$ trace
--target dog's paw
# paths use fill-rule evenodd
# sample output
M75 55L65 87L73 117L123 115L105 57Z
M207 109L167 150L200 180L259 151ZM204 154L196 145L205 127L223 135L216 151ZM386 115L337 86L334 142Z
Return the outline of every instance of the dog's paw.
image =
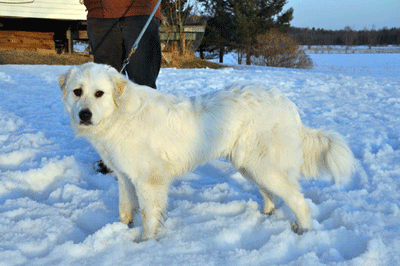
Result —
M302 234L307 232L311 230L310 229L304 228L299 227L299 226L297 222L295 222L291 224L292 231L299 235L303 235Z
M147 241L151 239L156 239L154 240L158 239L156 237L156 233L152 232L151 232L144 230L142 233L140 241L141 242Z
M120 218L119 216L120 222L122 222L124 224L128 225L130 229L131 228L133 227L133 220L132 215L127 215L123 212L120 212Z
M140 243L153 240L156 241L158 241L158 238L154 237L143 236L143 234L141 237L135 240L134 241L134 242L139 243Z
M269 216L272 216L275 212L275 208L273 208L269 210L264 210L263 213Z

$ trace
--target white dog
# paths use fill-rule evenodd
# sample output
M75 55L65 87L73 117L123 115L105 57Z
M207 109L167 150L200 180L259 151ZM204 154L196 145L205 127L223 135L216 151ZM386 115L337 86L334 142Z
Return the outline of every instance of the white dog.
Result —
M293 230L300 234L311 229L311 220L308 205L299 190L298 180L301 174L307 177L317 177L323 174L330 174L338 181L349 179L354 169L354 159L351 150L339 135L305 127L302 123L295 104L276 90L259 87L238 85L226 90L192 98L178 97L132 83L114 69L105 65L88 63L81 66L73 67L59 79L65 106L77 135L87 138L98 151L106 165L117 174L119 182L119 206L120 220L127 224L132 223L135 212L141 210L143 228L142 239L154 238L156 234L166 208L169 186L175 178L211 160L221 157L229 159L235 168L249 180L258 186L264 199L263 213L271 213L275 207L270 198L272 194L280 196L295 214L297 222L293 224Z

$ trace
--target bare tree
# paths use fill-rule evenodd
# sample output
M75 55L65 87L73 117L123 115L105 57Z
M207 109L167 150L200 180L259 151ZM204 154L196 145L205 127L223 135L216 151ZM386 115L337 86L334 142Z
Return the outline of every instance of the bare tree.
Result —
M186 44L185 39L184 26L191 13L193 7L188 0L163 0L162 3L162 10L165 17L165 23L172 26L177 26L178 28L180 40L180 51L183 55L186 51Z

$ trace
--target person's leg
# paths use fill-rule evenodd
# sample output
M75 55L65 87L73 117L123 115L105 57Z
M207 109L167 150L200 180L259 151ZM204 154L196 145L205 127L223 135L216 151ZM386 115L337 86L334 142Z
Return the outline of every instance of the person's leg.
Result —
M160 33L159 29L161 23L159 19L153 18L139 43L138 47L133 55L129 64L127 65L126 69L129 79L140 85L146 85L155 89L156 89L156 82L161 66L161 54ZM121 24L124 38L124 43L127 57L133 45L150 16L133 16L125 18Z
M124 59L125 51L123 44L122 32L119 24L113 25L116 21L116 19L88 19L87 23L89 40L91 44L92 50L94 53L94 63L106 64L116 68L119 72L122 67L122 63Z

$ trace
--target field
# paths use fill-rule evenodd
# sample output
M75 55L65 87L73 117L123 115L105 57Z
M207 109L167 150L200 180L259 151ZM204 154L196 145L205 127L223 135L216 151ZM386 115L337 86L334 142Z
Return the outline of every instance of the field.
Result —
M184 176L172 185L167 213L158 239L138 243L141 226L130 229L118 221L118 186L114 176L95 173L91 165L100 157L84 139L75 139L62 103L58 80L59 74L67 70L69 66L31 65L0 65L0 187L0 265L277 265L400 265L400 223L400 54L311 54L315 67L311 70L301 70L235 65L220 69L187 69L163 68L157 83L159 89L166 92L191 96L223 89L236 82L255 83L278 88L297 104L304 124L316 128L323 128L341 133L348 142L357 160L357 172L348 186L334 186L328 176L316 181L302 179L303 191L311 208L313 231L300 236L292 232L290 224L295 217L279 198L275 198L277 209L271 217L260 213L262 198L255 185L247 181L226 161L221 159L213 161Z

